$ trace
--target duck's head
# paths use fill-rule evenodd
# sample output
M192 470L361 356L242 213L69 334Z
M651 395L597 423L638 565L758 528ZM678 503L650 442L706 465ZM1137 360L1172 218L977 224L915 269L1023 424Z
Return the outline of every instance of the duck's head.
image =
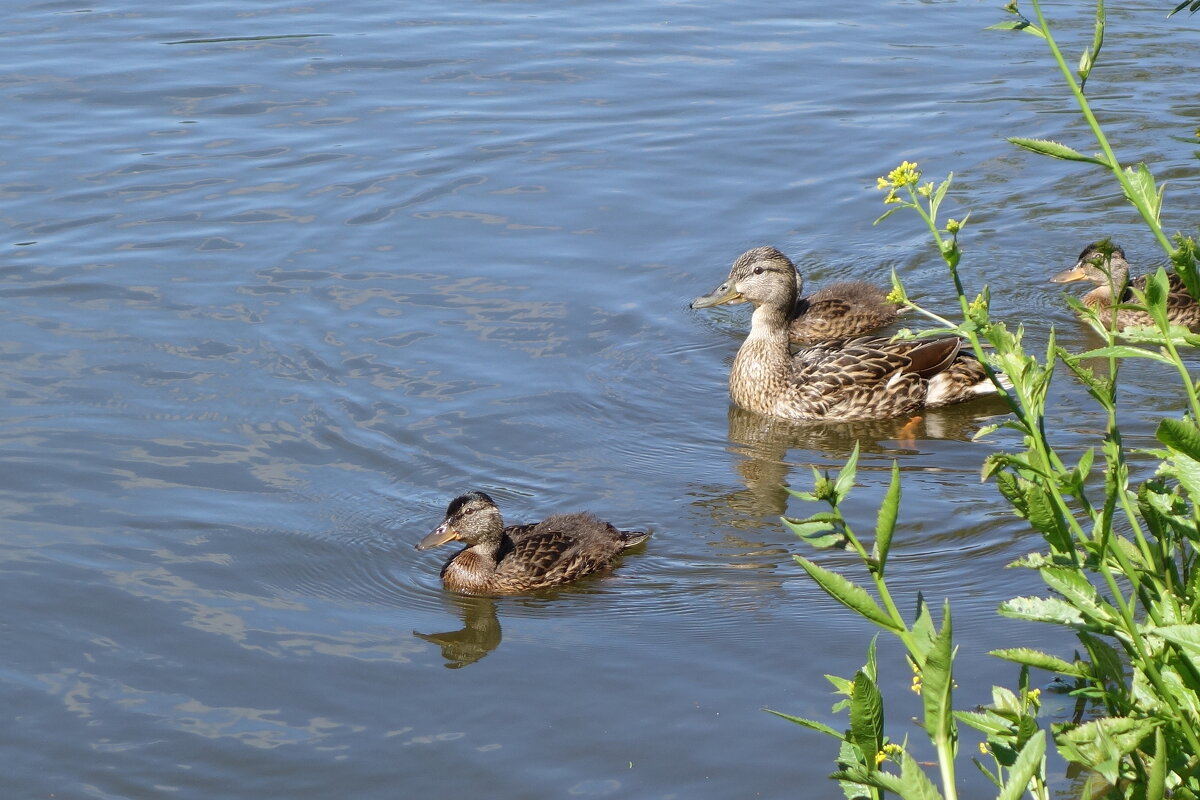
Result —
M447 507L445 517L439 526L415 545L417 550L424 550L436 547L454 540L461 540L473 545L485 538L502 530L502 520L500 512L492 498L482 491L472 491L455 498Z
M1108 238L1089 245L1081 252L1075 265L1053 276L1050 282L1061 283L1080 281L1087 281L1104 286L1111 284L1122 285L1128 277L1129 267L1123 250Z
M765 246L752 249L742 254L734 263L726 280L707 295L696 298L691 304L691 308L696 309L724 304L753 303L756 307L764 305L775 305L791 309L803 283L789 258L774 247Z

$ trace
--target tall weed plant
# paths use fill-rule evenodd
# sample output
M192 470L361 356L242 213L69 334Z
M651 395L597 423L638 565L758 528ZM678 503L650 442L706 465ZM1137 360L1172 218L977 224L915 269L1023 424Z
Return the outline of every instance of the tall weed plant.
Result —
M1048 746L1089 775L1084 794L1144 800L1200 797L1200 398L1180 352L1200 343L1200 338L1167 319L1168 277L1160 268L1128 304L1149 313L1154 325L1116 334L1114 317L1073 304L1103 339L1102 346L1084 353L1068 353L1051 338L1043 355L1026 352L1022 332L990 317L988 291L968 300L958 276L959 238L967 220L940 220L938 211L953 181L924 182L917 165L906 162L879 180L888 211L914 211L925 224L956 285L963 322L957 326L909 303L968 340L979 358L1012 381L1005 394L1011 413L1000 426L1019 434L1021 447L989 456L982 467L1014 512L1041 535L1044 547L1015 564L1038 572L1046 587L1045 596L1012 598L999 606L1000 615L1058 626L1074 636L1073 652L1050 653L1024 648L995 650L992 655L1019 665L1015 688L993 687L991 705L971 711L954 710L954 646L950 603L932 611L919 595L915 610L901 611L887 587L887 565L902 498L901 474L895 465L871 538L854 531L842 513L856 476L857 450L835 477L815 471L813 491L792 493L829 509L785 524L813 547L846 547L858 555L864 577L847 577L801 555L795 559L826 593L903 644L923 706L922 730L936 750L936 772L917 763L905 745L886 736L874 639L864 666L849 678L829 676L849 721L844 729L784 714L779 715L840 740L836 777L848 798L881 798L886 792L914 800L957 799L958 726L974 728L985 737L974 765L994 784L999 800L1049 799L1046 771ZM1012 144L1034 153L1106 170L1161 245L1192 296L1200 299L1196 241L1188 236L1167 237L1160 224L1164 188L1145 163L1122 165L1093 113L1084 89L1104 45L1106 19L1103 1L1097 5L1091 43L1073 64L1061 52L1038 0L1028 0L1033 17L1025 17L1015 0L1004 7L1010 18L993 28L1025 32L1044 41L1100 148L1090 156L1065 143L1013 137ZM1158 361L1177 378L1183 415L1158 422L1155 449L1128 449L1117 424L1120 363L1133 357ZM1047 393L1060 362L1107 416L1105 435L1071 464L1047 436ZM1077 701L1074 719L1044 727L1039 720L1040 690L1031 685L1031 670L1046 670L1063 678ZM1149 480L1131 482L1130 462L1158 464ZM894 296L908 303L903 287L893 274Z

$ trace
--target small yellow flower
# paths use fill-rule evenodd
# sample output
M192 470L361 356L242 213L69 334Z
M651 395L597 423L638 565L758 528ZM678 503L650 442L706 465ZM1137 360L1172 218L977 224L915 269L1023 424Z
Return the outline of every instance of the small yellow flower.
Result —
M889 302L899 304L906 302L906 299L903 291L894 288L887 296L886 299Z
M934 186L933 182L928 182L919 187L917 191L921 196L926 197L930 197L933 192Z
M882 762L888 758L903 752L903 748L899 745L894 743L889 743L884 745L875 757L876 766L879 766Z
M882 177L877 177L877 190L884 190L890 188L890 184L886 178Z
M901 198L897 197L895 189L891 189L886 197L885 196L884 203L887 204L891 204L903 202Z
M910 688L913 692L919 696L922 692L922 681L920 675L914 675Z
M946 231L950 234L956 234L962 229L962 223L959 221L952 218L947 220L946 227Z
M918 168L918 164L914 162L903 161L898 167L889 172L887 178L892 187L898 188L905 186L914 186L920 181L921 174Z
M978 745L980 753L985 755L990 753L990 748L986 742L982 741Z

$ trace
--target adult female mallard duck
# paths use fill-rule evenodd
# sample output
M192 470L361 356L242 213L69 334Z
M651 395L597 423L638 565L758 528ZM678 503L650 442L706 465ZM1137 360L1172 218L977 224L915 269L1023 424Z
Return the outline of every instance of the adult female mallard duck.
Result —
M750 333L736 355L729 376L730 395L739 406L764 415L801 420L857 420L892 417L997 392L979 361L962 349L963 341L956 337L902 341L865 337L807 347L792 355L788 345L789 313L795 303L796 283L790 261L772 248L759 248L743 254L734 263L727 279L711 293L692 302L693 309L735 302L751 302L754 306Z
M794 272L797 298L794 304L788 328L789 338L793 343L805 346L859 336L895 322L902 307L888 300L888 291L861 281L839 282L823 288L808 297L803 296L804 279L787 256L773 247L759 247L746 252L741 258L771 259L786 265ZM745 299L730 301L731 304L745 302Z
M1081 252L1074 266L1055 275L1050 281L1057 283L1089 281L1098 286L1082 296L1084 306L1097 311L1102 322L1111 323L1113 309L1116 305L1116 330L1139 326L1154 326L1154 320L1148 312L1130 308L1121 308L1120 304L1136 302L1132 292L1133 288L1145 291L1147 276L1129 277L1130 268L1122 248L1107 239L1089 245ZM1200 305L1187 291L1178 275L1171 272L1168 276L1167 317L1170 322L1194 329L1200 328Z
M523 593L567 583L611 567L622 552L643 542L651 534L638 531L622 531L586 512L556 515L534 524L504 526L500 512L494 501L485 492L473 491L455 498L448 506L442 523L415 546L417 550L430 549L455 539L465 541L468 545L449 559L441 571L442 584L449 590L468 595L498 595Z

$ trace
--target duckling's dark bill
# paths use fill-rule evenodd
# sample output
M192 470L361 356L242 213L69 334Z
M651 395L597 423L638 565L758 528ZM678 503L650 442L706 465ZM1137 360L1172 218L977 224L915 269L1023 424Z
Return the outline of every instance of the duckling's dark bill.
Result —
M414 546L416 550L424 550L433 548L459 538L458 531L450 525L443 523Z
M697 309L715 306L723 304L735 304L747 302L742 294L727 284L722 284L708 294L697 298L689 305L693 309Z

